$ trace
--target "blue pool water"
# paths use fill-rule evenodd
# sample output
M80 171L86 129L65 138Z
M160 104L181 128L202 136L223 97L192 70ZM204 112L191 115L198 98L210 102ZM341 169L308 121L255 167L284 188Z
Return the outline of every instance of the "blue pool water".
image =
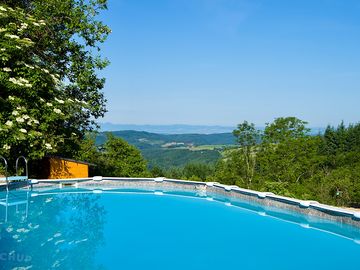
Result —
M272 269L276 270L317 269L360 269L360 255L359 232L350 227L314 219L310 220L303 216L283 212L279 212L243 202L229 202L224 198L206 199L190 193L158 192L127 190L117 190L101 193L78 189L63 189L34 192L13 191L8 194L0 191L0 269L159 269Z

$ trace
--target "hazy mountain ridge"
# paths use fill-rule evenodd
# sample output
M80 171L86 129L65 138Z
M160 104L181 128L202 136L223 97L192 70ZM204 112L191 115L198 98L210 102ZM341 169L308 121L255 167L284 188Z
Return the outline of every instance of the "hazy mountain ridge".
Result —
M187 125L183 124L163 125L147 125L125 124L117 124L107 122L99 123L101 132L112 131L110 132L119 131L133 131L146 132L160 134L182 135L187 134L207 134L230 133L237 127L235 126L207 125ZM312 127L310 132L312 135L316 135L325 131L325 128L321 127ZM264 127L256 127L260 130L264 130Z
M235 127L228 126L208 125L187 125L183 124L165 125L146 125L124 124L116 124L107 122L105 123L100 123L100 127L101 131L121 131L128 130L139 131L143 131L152 133L165 134L205 134L224 133L228 133L233 131Z
M232 133L203 134L164 134L152 133L144 131L124 130L126 131L115 131L111 132L114 136L123 138L123 139L141 149L154 148L152 147L159 148L159 147L166 148L170 148L172 143L176 146L176 144L179 144L179 147L191 146L212 145L231 145L235 144L235 139ZM98 135L96 140L97 144L103 144L106 139L106 132L102 132Z

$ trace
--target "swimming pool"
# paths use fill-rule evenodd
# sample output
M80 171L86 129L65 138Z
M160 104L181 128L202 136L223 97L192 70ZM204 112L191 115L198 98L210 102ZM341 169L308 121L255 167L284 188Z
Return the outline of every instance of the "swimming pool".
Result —
M33 190L19 190L0 193L3 202L7 199L7 208L3 203L0 211L0 269L54 269L246 269L359 269L360 241L360 232L355 227L304 215L285 210L277 211L270 207L232 198L218 194L207 194L201 191L143 188L114 187L106 189L97 186L56 188L52 186Z

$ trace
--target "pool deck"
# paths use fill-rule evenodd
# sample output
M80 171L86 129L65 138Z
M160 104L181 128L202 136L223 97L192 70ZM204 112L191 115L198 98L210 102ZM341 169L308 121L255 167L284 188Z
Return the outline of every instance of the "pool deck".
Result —
M164 190L177 191L192 191L201 193L205 196L210 197L213 195L221 196L231 199L236 199L247 202L253 203L274 209L285 210L302 214L311 217L317 217L325 220L337 222L354 226L360 229L360 209L355 209L343 208L322 204L316 201L307 201L281 196L268 192L261 192L245 189L235 186L224 185L216 182L202 182L162 178L136 178L106 177L96 176L92 178L66 179L46 179L38 180L38 184L34 185L34 188L48 188L52 189L55 187L73 186L79 188L99 189L104 190L133 188L138 189Z

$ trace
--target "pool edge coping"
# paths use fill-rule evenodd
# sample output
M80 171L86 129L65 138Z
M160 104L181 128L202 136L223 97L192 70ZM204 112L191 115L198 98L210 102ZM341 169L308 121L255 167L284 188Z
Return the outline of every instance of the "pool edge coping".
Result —
M233 185L226 185L215 182L205 182L166 178L164 177L148 178L144 177L140 178L126 177L113 177L93 176L95 177L81 178L57 179L41 179L37 180L38 184L46 184L59 185L60 188L66 185L73 185L77 187L83 183L89 182L93 182L100 185L104 181L118 181L134 183L140 183L138 182L156 184L160 186L165 183L169 183L177 185L202 186L205 192L207 191L230 197L239 197L247 201L255 201L262 205L283 208L307 215L312 216L316 216L320 218L347 224L360 228L360 212L345 209L320 203L316 201L308 200L303 200L282 196L269 192L262 192L243 188Z

